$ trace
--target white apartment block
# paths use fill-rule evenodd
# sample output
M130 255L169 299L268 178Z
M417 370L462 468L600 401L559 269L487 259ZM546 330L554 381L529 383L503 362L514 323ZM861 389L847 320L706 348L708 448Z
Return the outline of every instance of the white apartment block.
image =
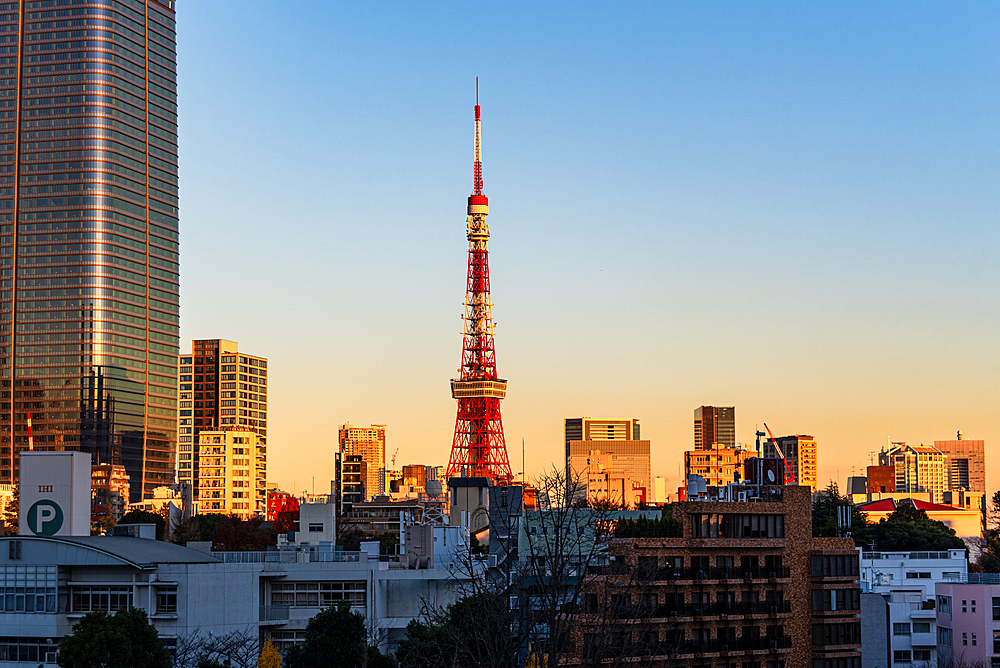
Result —
M935 584L945 582L961 582L967 580L968 566L965 550L951 550L942 552L861 552L861 592L881 594L887 603L889 612L889 666L928 668L937 665L937 648L938 640Z

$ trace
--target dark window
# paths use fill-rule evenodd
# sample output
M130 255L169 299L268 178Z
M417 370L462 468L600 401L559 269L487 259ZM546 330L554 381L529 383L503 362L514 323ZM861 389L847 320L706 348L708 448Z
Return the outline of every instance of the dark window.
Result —
M837 577L854 576L858 575L859 569L858 557L855 553L854 555L814 555L811 559L811 571L813 577Z
M813 643L815 646L860 644L860 623L813 624Z
M910 650L895 650L893 653L893 663L911 663L911 654Z
M177 595L176 591L162 591L157 593L157 604L156 613L173 613L177 612Z

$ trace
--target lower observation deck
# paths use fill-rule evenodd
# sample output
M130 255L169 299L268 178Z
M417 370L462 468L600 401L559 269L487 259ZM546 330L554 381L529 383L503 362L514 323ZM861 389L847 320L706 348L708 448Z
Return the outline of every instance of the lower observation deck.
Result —
M453 379L451 382L452 395L454 399L472 398L490 398L505 399L507 381L502 379L484 380L470 380L466 381Z

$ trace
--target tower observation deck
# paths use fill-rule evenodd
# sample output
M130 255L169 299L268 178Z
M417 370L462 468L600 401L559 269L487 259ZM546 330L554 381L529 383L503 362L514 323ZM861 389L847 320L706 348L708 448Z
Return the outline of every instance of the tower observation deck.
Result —
M488 199L483 193L480 110L477 77L477 92L475 110L474 192L468 197L467 238L469 243L466 299L464 303L462 360L458 378L451 381L452 397L457 400L458 408L453 443L447 472L447 476L486 477L495 483L508 484L513 478L509 464L502 423L500 401L505 397L507 381L497 377L488 257L489 226L486 221L488 213Z

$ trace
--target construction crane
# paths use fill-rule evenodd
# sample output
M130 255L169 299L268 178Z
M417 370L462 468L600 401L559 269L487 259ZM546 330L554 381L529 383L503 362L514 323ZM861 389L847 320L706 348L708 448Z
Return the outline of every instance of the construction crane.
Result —
M790 484L795 482L795 478L791 466L785 456L779 445L777 440L765 422L764 424L765 429L774 447L782 461L785 467L785 484Z
M392 463L392 470L395 470L395 466L396 456L398 453L399 448L397 448L393 454L391 459Z

